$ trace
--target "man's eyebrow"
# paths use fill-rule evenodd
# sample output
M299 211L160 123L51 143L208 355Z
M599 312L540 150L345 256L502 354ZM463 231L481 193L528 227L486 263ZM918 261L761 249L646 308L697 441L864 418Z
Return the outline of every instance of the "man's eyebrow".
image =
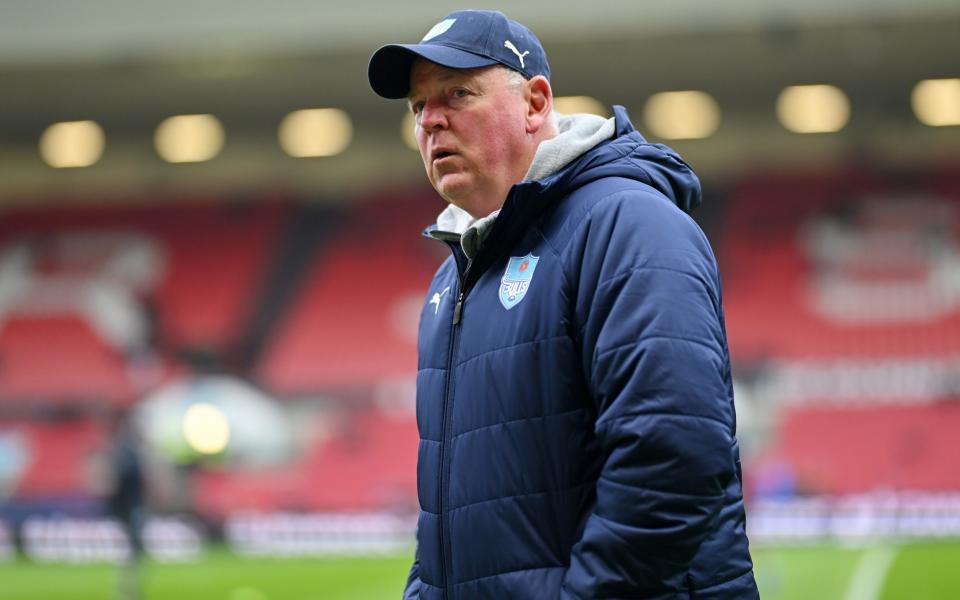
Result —
M434 78L445 82L447 81L459 79L468 77L465 73L454 70L445 70L434 76ZM415 91L411 88L407 96L408 102L415 95Z

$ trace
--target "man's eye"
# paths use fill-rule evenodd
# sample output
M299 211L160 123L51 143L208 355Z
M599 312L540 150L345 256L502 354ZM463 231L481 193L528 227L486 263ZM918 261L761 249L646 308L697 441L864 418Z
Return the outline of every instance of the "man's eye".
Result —
M467 90L463 89L457 89L453 91L453 96L456 98L462 98L466 97L469 93Z
M421 100L417 102L411 104L411 110L414 115L418 114L422 111L424 104Z

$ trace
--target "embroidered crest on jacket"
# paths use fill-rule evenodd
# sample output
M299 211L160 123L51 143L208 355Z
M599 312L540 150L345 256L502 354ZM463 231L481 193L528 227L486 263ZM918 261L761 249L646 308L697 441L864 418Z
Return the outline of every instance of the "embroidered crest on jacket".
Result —
M530 254L520 257L510 257L504 274L502 278L499 293L499 298L502 305L508 310L517 305L526 295L533 277L539 258Z

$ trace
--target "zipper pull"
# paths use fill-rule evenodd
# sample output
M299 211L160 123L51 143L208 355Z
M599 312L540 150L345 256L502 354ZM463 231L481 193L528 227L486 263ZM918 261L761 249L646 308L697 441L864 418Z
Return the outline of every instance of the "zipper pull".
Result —
M461 317L462 309L464 298L464 293L460 292L455 306L453 320L453 325L455 326L459 324Z

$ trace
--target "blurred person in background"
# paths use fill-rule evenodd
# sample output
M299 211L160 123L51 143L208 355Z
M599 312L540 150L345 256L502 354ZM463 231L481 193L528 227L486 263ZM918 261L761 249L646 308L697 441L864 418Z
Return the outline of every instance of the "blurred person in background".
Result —
M448 245L453 254L437 271L421 314L417 397L420 514L416 555L404 598L758 598L746 536L729 360L716 262L704 234L687 213L700 204L700 185L694 173L669 147L647 143L618 106L611 117L554 114L549 64L539 40L529 29L497 12L467 10L451 13L434 26L418 44L388 44L372 54L368 74L373 91L386 98L407 99L416 121L416 137L429 181L449 204L425 235Z
M142 597L142 586L141 565L144 553L143 530L147 507L147 492L145 460L143 442L136 422L129 409L121 409L113 415L111 425L112 445L109 451L110 485L107 491L107 509L110 515L120 521L129 543L129 552L121 563L117 591L118 600L136 600Z

